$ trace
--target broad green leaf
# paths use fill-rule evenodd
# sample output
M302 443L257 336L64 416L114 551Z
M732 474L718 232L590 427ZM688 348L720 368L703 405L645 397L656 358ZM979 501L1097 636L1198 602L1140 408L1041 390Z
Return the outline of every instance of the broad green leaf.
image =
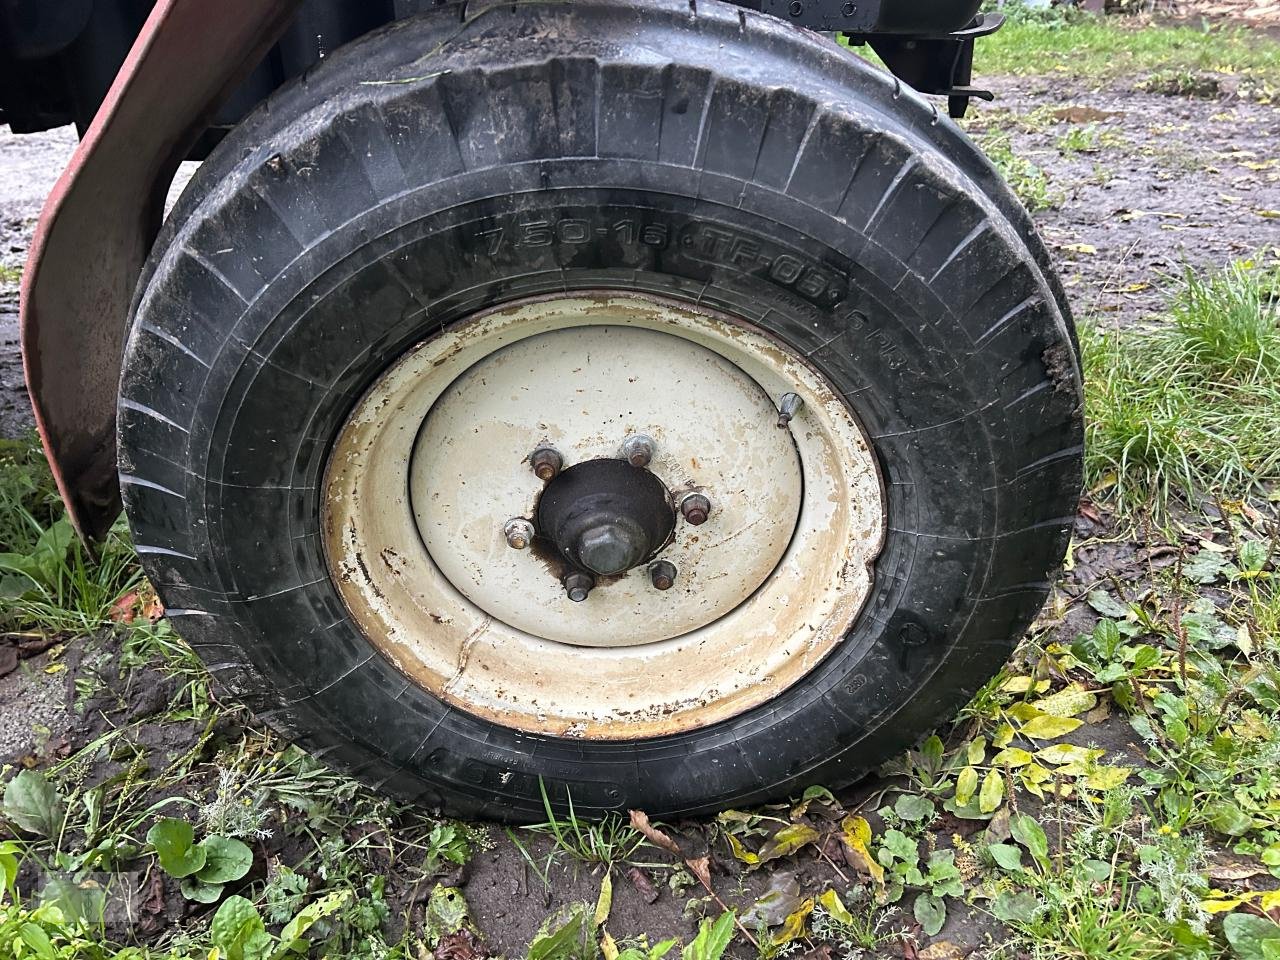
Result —
M23 923L17 932L20 938L35 954L40 960L56 960L58 954L45 930L35 923L27 921Z
M1042 905L1035 895L1027 891L1015 893L1007 891L999 894L991 903L991 912L996 918L1005 923L1016 924L1028 924L1034 921L1042 909Z
M194 830L191 824L178 819L164 818L157 823L148 831L147 842L156 850L162 869L171 876L179 879L193 875L204 868L207 852L202 846L193 846Z
M894 811L905 821L917 821L929 819L933 817L935 810L933 802L928 798L919 794L903 794L898 797L894 805Z
M1021 734L1032 739L1055 739L1072 732L1082 725L1082 721L1073 718L1059 717L1046 715L1033 718L1024 724L1020 729Z
M915 917L927 935L931 937L936 935L942 928L946 919L946 907L943 899L926 893L921 893L915 900L913 911Z
M1016 846L1009 844L998 843L989 845L988 850L998 865L1005 870L1018 870L1022 868L1021 855L1021 849Z
M57 790L40 771L22 769L9 783L4 792L3 810L6 817L23 830L48 838L54 838L61 829L65 813L65 803Z
M1100 589L1096 589L1089 592L1087 596L1087 602L1096 612L1105 617L1123 620L1130 612L1128 605L1122 604L1105 591Z
M1005 786L1003 775L998 770L990 770L983 781L979 796L979 810L983 813L991 813L999 807L1003 799L1005 791Z
M204 883L196 876L191 876L180 879L180 891L185 898L194 902L206 904L216 902L223 892L224 885L220 883Z
M721 960L733 937L734 929L734 915L732 911L727 911L714 921L703 919L697 935L682 951L682 960Z
M967 766L958 774L955 792L955 802L963 807L969 803L978 787L978 775L973 766Z
M1223 931L1232 949L1234 960L1276 960L1280 955L1280 925L1261 917L1243 913L1232 913L1223 920Z
M271 960L281 960L291 951L297 953L305 953L305 943L300 940L315 923L338 912L347 903L351 895L350 889L328 893L303 909L286 924L280 935L280 945Z
M1260 572L1266 565L1270 557L1270 545L1262 541L1247 541L1240 545L1239 558L1240 566L1244 571L1254 573Z
M1026 847L1036 861L1043 867L1048 867L1048 841L1043 827L1033 818L1026 814L1019 813L1010 817L1010 828L1013 838Z
M253 857L251 849L240 840L213 835L205 839L199 846L205 850L205 863L196 875L201 882L209 884L222 884L241 879L248 873L252 865Z
M530 944L527 951L527 960L596 960L597 948L591 927L592 908L584 903L577 903L559 912L547 921L539 933Z
M1238 804L1230 801L1215 801L1205 806L1205 816L1210 825L1218 832L1228 836L1241 836L1248 832L1252 825L1252 818L1242 810Z
M225 900L214 915L210 928L210 939L214 945L227 960L254 960L260 953L264 939L269 941L262 919L253 903L242 897L233 895Z

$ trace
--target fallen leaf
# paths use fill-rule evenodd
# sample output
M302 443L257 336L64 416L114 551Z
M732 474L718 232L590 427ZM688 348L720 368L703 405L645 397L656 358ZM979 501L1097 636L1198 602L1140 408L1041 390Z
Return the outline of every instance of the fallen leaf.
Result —
M1055 739L1070 733L1084 724L1078 719L1050 716L1041 716L1034 718L1023 724L1019 732L1028 738L1042 740Z
M677 843L669 836L651 824L646 813L639 810L630 810L629 813L631 826L639 832L654 845L679 857L683 857L683 853Z
M759 862L766 862L786 856L819 839L819 834L815 829L804 824L791 824L781 829L768 840L761 848L758 855Z
M741 918L744 926L754 928L762 924L771 927L780 925L791 915L801 907L805 900L801 895L798 881L791 872L781 871L774 874L765 893L757 899Z
M865 818L849 815L841 823L841 832L840 837L845 849L845 858L850 867L862 874L871 877L878 887L884 887L884 869L869 852L869 846L872 836L871 829Z
M627 873L628 878L643 900L649 904L655 903L659 897L659 891L644 871L638 867L632 867Z
M949 941L937 941L917 953L918 960L958 960L968 955L969 951Z

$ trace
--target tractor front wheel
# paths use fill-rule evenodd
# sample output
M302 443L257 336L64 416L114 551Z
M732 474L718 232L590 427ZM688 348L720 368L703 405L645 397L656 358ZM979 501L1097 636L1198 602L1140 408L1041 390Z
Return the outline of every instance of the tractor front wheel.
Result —
M1026 215L977 150L928 104L834 43L725 3L537 1L489 6L465 22L445 11L394 24L339 51L246 119L204 165L164 229L137 301L119 402L121 484L138 549L176 627L225 685L314 753L390 792L462 815L541 818L543 792L588 814L636 806L666 816L764 802L812 784L847 784L951 715L1000 666L1044 599L1069 535L1081 474L1080 376L1068 312Z

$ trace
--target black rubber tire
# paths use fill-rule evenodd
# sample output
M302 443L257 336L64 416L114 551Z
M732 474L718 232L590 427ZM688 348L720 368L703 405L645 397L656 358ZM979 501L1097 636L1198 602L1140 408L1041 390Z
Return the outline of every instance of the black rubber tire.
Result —
M1082 448L1081 381L1068 310L1028 217L979 152L927 102L830 41L723 2L580 0L457 7L392 25L337 52L255 112L215 150L168 221L139 290L121 390L120 459L124 500L141 557L177 629L225 686L310 751L394 794L457 814L519 820L542 817L539 783L586 814L633 807L672 816L769 801L811 784L848 784L949 717L999 668L1045 598L1066 546L1079 492ZM583 741L517 733L447 706L409 682L354 627L327 574L318 523L325 455L357 398L405 350L453 321L492 304L566 288L624 287L694 300L747 319L803 353L847 398L872 437L886 483L888 534L869 601L839 647L806 678L765 705L702 730L636 742ZM663 228L639 238L522 244L520 224L571 217L628 218Z

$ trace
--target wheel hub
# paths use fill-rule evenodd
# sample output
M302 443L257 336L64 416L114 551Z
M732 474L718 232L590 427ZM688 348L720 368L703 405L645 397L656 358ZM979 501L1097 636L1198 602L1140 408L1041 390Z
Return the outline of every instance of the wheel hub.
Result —
M550 481L539 499L536 527L572 565L601 577L615 577L651 558L669 539L675 527L675 516L668 491L660 480L646 470L617 459L598 459L570 466Z

